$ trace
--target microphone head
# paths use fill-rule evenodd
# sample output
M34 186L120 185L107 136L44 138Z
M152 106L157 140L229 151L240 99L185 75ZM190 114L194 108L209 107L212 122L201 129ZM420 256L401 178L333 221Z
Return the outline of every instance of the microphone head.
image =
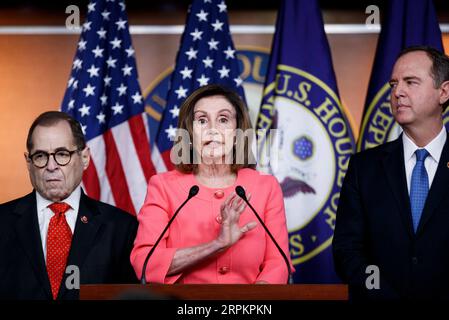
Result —
M245 200L246 200L246 194L244 188L240 186L237 186L235 189L236 192L238 196Z
M189 191L189 198L191 198L197 195L199 191L199 187L196 185L195 185L191 187Z

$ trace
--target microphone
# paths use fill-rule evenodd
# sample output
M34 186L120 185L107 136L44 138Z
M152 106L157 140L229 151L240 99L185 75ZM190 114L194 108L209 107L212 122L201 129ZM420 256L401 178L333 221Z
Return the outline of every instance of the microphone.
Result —
M280 253L284 260L286 264L288 272L288 277L287 284L291 283L291 274L290 265L287 257L269 230L256 211L252 206L247 199L246 194L246 193L243 187L239 186L238 185L235 189L235 190L238 196L243 199L253 212L258 220L265 230Z
M145 275L149 259L158 245L164 235L176 217L177 215L186 203L192 198L197 195L199 191L199 186L195 185L190 188L188 197L178 208L173 215L160 235L151 249L147 255L143 265L143 270L142 270L140 282L144 285L147 283L146 280L146 275Z

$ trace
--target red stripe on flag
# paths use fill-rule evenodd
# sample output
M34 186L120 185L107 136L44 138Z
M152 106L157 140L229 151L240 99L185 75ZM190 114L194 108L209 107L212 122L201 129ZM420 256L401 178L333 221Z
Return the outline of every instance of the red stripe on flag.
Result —
M166 166L167 170L168 171L173 170L175 167L170 158L170 156L171 148L162 153L161 156Z
M119 155L115 141L112 134L111 130L107 130L103 135L105 143L106 153L106 174L107 174L116 206L136 216L136 213L129 191L125 175Z
M130 118L128 121L131 133L132 138L136 149L139 160L147 182L149 181L150 177L156 173L155 167L151 161L151 155L150 148L145 126L143 121L142 114Z
M85 189L86 187L86 192L88 196L97 200L100 200L101 192L100 187L99 180L96 168L92 159L91 157L90 162L88 168L84 171L83 176L83 182Z

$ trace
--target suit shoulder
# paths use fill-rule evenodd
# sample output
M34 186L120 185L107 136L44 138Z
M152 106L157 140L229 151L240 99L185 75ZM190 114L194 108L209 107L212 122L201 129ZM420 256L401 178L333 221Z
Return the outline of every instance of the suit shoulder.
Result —
M15 210L21 203L29 201L34 201L34 196L33 198L34 193L30 193L22 197L14 199L4 203L0 204L0 212L3 213L11 212Z
M369 161L376 161L380 159L385 153L390 151L400 145L400 139L398 139L393 141L385 143L375 147L358 152L352 155L351 160L352 158L352 161L364 162Z

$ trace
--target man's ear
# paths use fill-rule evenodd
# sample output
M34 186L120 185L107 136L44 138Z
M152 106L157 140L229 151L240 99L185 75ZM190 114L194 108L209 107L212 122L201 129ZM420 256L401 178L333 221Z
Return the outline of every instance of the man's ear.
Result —
M442 105L449 100L449 81L445 81L441 84L440 89L440 105Z
M81 152L81 156L83 164L83 168L85 171L88 167L90 162L90 151L89 147L86 146Z
M29 154L28 152L24 152L24 159L25 159L28 171L30 171L30 167L32 164L30 159L29 158Z

